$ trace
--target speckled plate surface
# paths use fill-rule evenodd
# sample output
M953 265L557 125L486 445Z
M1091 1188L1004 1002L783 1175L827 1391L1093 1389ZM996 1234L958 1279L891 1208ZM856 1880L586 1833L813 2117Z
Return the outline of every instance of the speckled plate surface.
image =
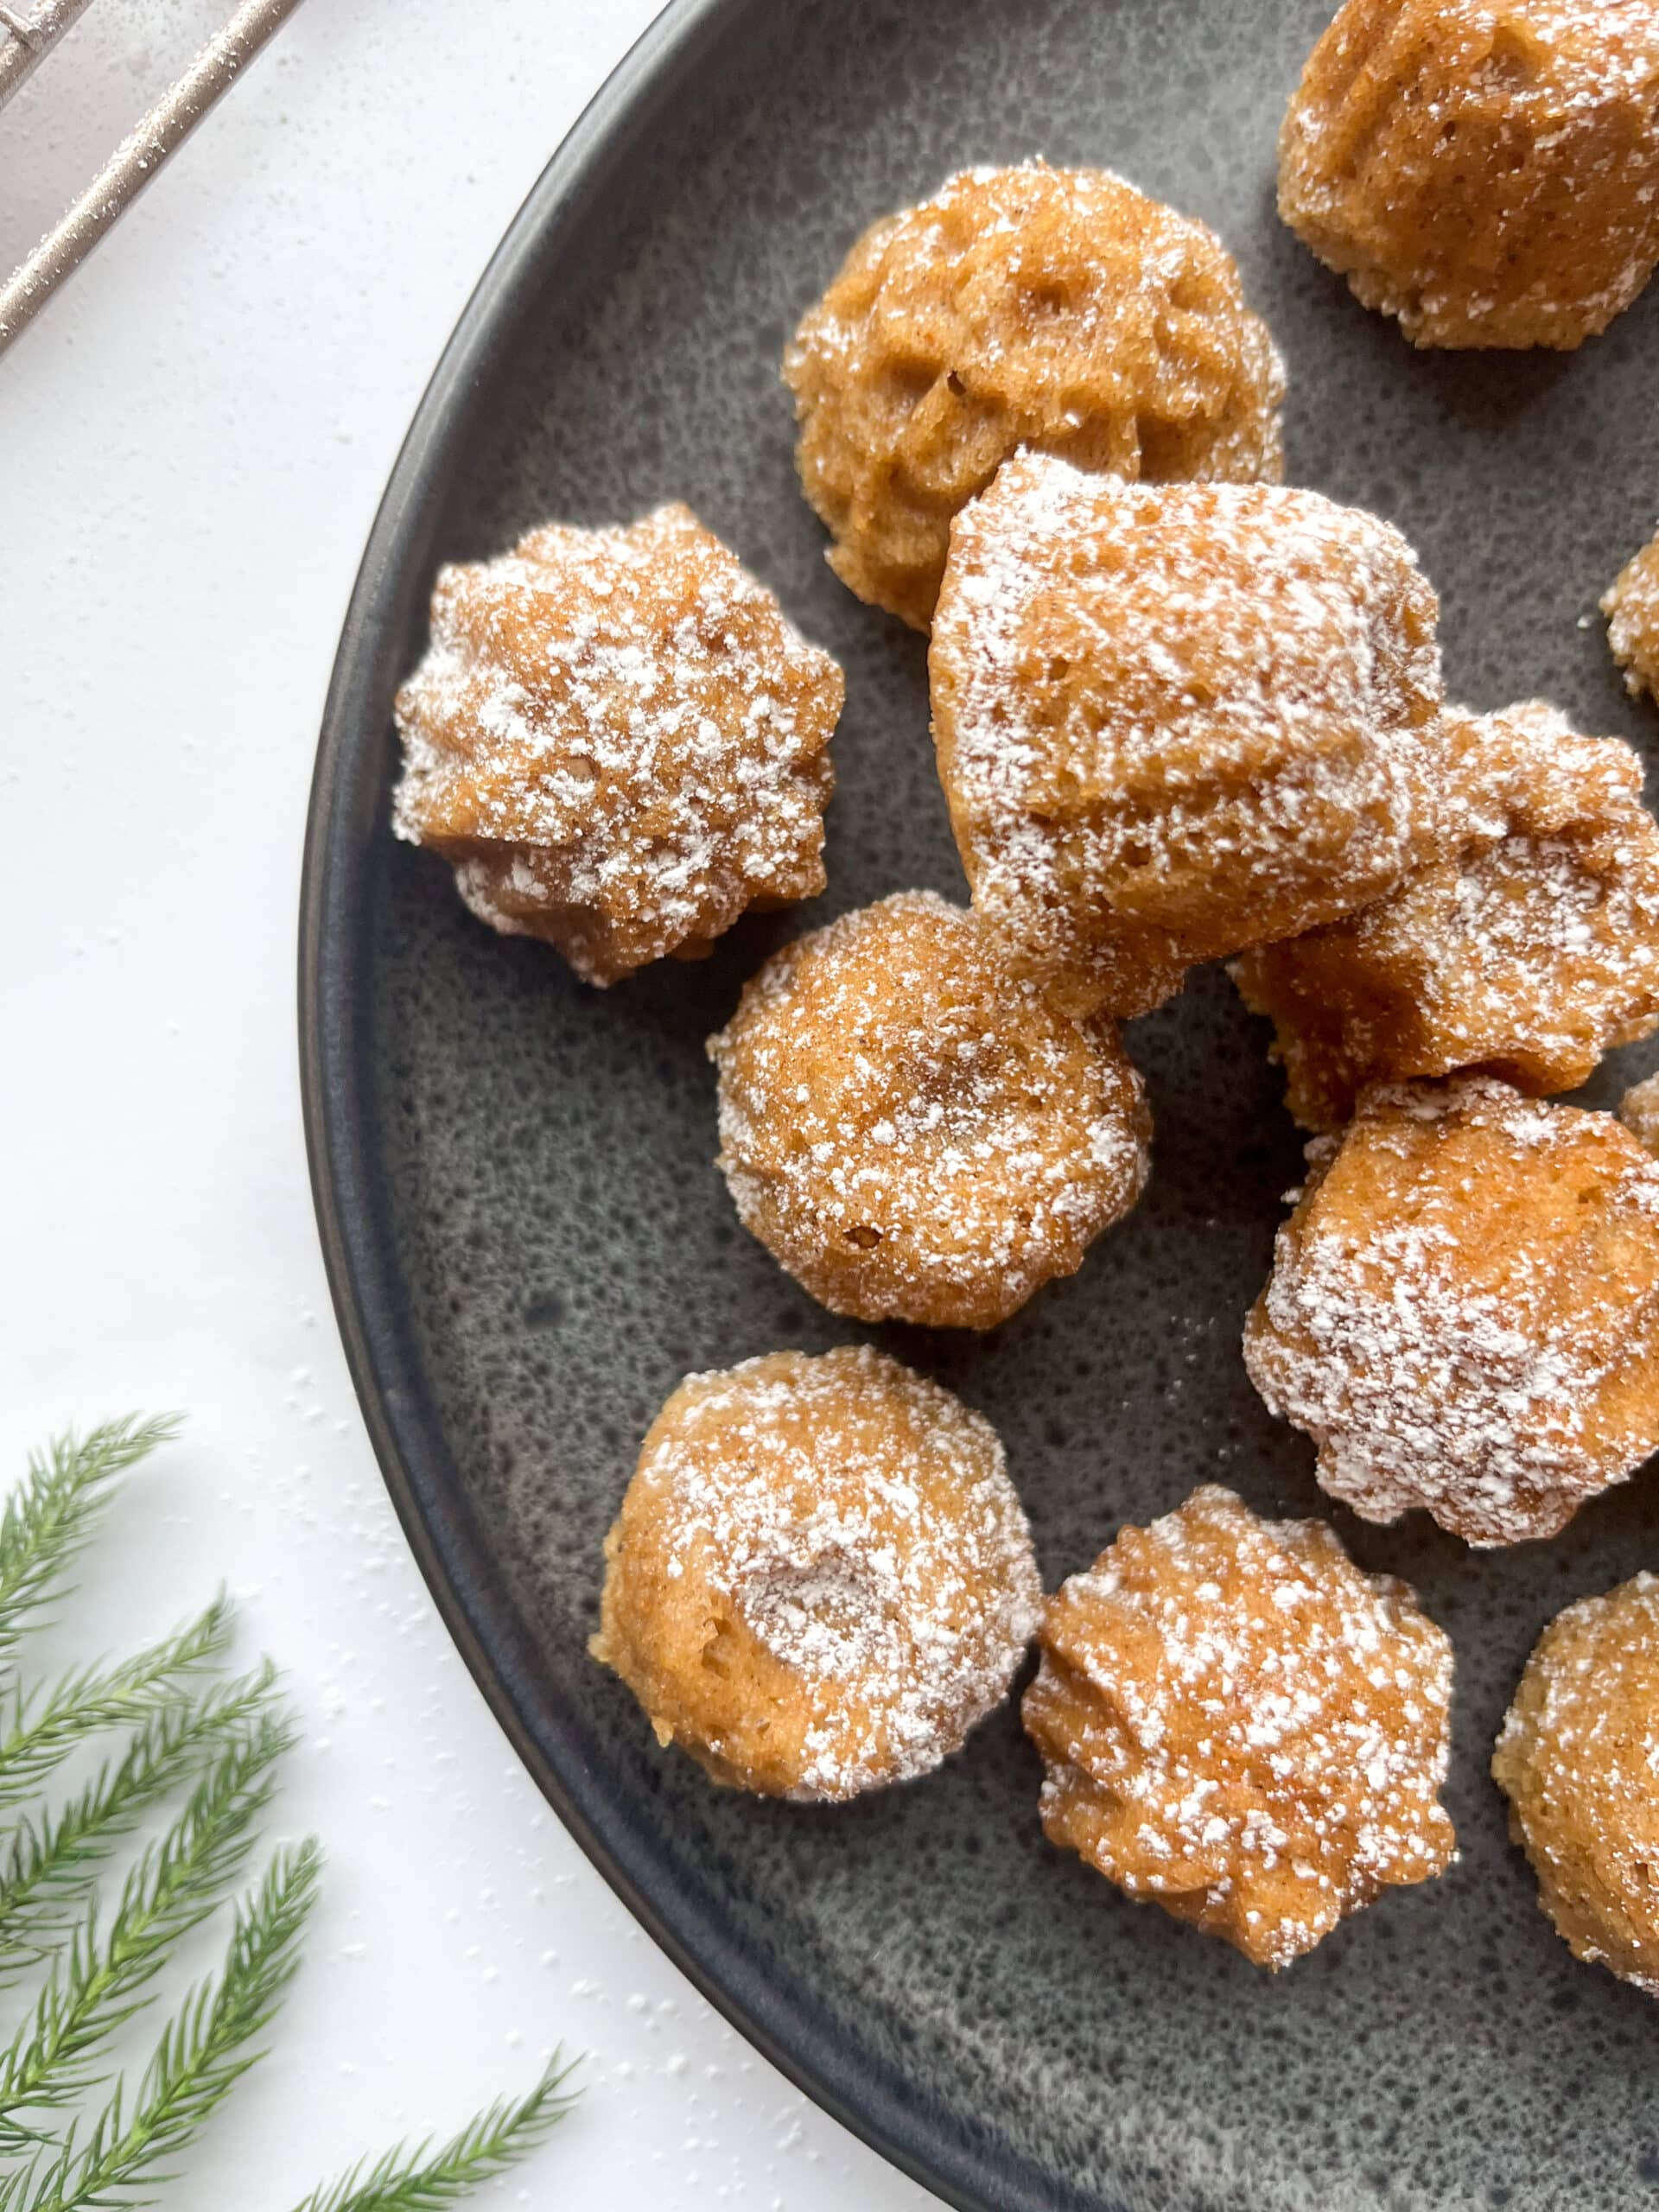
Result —
M1271 1980L1047 1848L1036 1820L1037 1760L1006 1708L936 1777L842 1810L791 1810L711 1790L688 1761L660 1753L623 1689L584 1656L596 1614L600 1546L649 1419L684 1371L858 1333L814 1307L740 1230L715 1170L714 1086L702 1046L763 954L788 933L901 886L962 889L928 743L923 644L838 587L794 480L780 346L860 226L966 163L1027 156L1109 165L1222 231L1287 355L1289 477L1395 519L1442 592L1451 695L1480 708L1541 692L1593 730L1656 734L1618 684L1592 607L1659 507L1659 289L1578 357L1416 356L1279 229L1271 209L1274 131L1325 0L690 0L660 22L549 169L490 267L422 406L367 551L327 713L308 859L302 954L306 1090L321 1224L349 1351L391 1489L456 1637L552 1802L648 1926L741 2027L830 2107L954 2203L1036 2212L1634 2208L1659 2202L1658 2012L1605 1974L1575 1964L1539 1914L1484 1764L1510 1689L1539 1627L1561 1604L1656 1561L1658 1487L1643 1478L1588 1509L1559 1541L1483 1557L1416 1524L1386 1532L1332 1516L1363 1561L1408 1575L1456 1641L1460 1669L1450 1800L1464 1853L1448 1878L1365 1911L1287 1974ZM848 670L825 899L800 914L739 926L702 968L667 965L601 996L536 944L498 940L464 913L441 866L389 836L392 687L422 648L425 598L440 558L488 555L538 518L624 519L670 496L688 499ZM1268 1419L1243 1376L1237 1342L1300 1154L1258 1027L1214 972L1131 1033L1159 1123L1152 1186L1133 1219L989 1340L878 1332L988 1414L1005 1437L1051 1583L1211 1477L1271 1512L1324 1510L1305 1441Z

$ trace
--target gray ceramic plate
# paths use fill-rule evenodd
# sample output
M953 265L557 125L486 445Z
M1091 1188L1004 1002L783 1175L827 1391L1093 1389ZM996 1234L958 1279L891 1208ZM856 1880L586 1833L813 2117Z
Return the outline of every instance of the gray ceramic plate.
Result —
M304 899L304 1065L319 1206L346 1338L391 1486L454 1632L532 1770L628 1904L735 2022L836 2113L957 2205L1036 2208L1627 2208L1659 2199L1652 2003L1572 1959L1542 1921L1484 1770L1489 1744L1530 1642L1560 1605L1655 1561L1655 1489L1640 1480L1589 1509L1558 1542L1482 1558L1418 1525L1382 1532L1334 1516L1363 1560L1409 1576L1457 1643L1460 1668L1451 1799L1464 1854L1445 1881L1389 1899L1272 1980L1048 1849L1036 1820L1037 1764L1009 1707L936 1777L840 1811L789 1810L710 1790L686 1760L661 1754L621 1688L584 1656L596 1611L600 1545L648 1421L682 1374L784 1345L823 1348L855 1332L811 1306L739 1229L715 1172L713 1083L701 1047L762 955L788 932L904 885L962 889L929 747L922 644L838 587L792 476L791 412L776 372L784 336L863 223L968 163L1027 156L1107 165L1219 227L1287 354L1289 475L1400 523L1442 592L1451 691L1478 707L1543 692L1595 729L1654 734L1617 684L1592 605L1659 507L1659 289L1578 358L1417 357L1280 231L1270 207L1274 130L1325 0L689 0L658 23L547 171L490 267L425 398L374 531L343 641L318 768ZM489 554L537 518L624 519L668 497L686 498L848 670L826 899L801 915L739 927L702 968L669 965L599 996L537 945L498 940L464 914L441 867L388 835L391 688L422 647L424 599L439 558ZM1258 1029L1215 973L1132 1033L1159 1122L1149 1196L1084 1267L985 1342L893 1331L884 1340L984 1409L1005 1437L1051 1582L1090 1560L1122 1520L1154 1516L1217 1477L1269 1512L1324 1510L1303 1440L1268 1420L1242 1373L1237 1338L1300 1155Z

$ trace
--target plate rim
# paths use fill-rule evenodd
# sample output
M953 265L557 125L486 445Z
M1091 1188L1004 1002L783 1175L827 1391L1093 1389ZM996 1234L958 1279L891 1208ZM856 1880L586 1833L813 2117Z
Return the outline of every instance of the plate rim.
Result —
M521 1764L580 1848L633 1917L712 2006L798 2088L899 2171L960 2212L1115 2212L1103 2198L1058 2183L1008 2145L973 2141L957 2113L882 2075L849 2039L814 2040L797 2007L766 2009L761 1988L741 1989L669 1918L586 1809L537 1736L474 1609L470 1508L436 1497L418 1475L422 1410L396 1372L397 1317L373 1288L376 1197L366 1132L369 1096L359 1078L353 901L384 825L378 807L348 819L345 781L373 721L372 702L394 669L416 586L425 591L450 455L470 419L467 391L504 356L538 290L542 269L575 239L585 212L682 80L767 0L670 0L623 56L557 146L501 236L442 349L406 431L372 524L336 646L308 801L300 887L297 999L301 1105L313 1206L334 1318L371 1444L404 1534L448 1633Z

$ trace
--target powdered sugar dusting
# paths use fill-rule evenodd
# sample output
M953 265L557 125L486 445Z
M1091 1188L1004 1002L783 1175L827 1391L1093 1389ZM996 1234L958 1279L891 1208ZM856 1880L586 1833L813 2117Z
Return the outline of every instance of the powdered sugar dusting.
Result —
M1659 1995L1659 1577L1643 1572L1608 1594L1586 1598L1566 1608L1550 1623L1531 1656L1495 1747L1491 1772L1510 1800L1512 1829L1539 1876L1541 1904L1578 1958L1604 1965L1650 1995Z
M1277 1240L1274 1272L1246 1326L1245 1363L1268 1405L1316 1439L1321 1484L1366 1517L1388 1522L1416 1506L1475 1545L1504 1544L1554 1534L1587 1497L1630 1471L1659 1442L1659 1167L1610 1116L1524 1099L1496 1080L1466 1076L1440 1086L1377 1086L1365 1094L1346 1136L1311 1144L1308 1190Z
M984 922L931 893L900 893L785 948L751 981L734 1020L709 1045L720 1071L721 1163L743 1222L813 1294L836 1311L939 1325L988 1326L1007 1317L1050 1277L1075 1270L1092 1238L1133 1205L1146 1180L1149 1127L1141 1084L1109 1025L1076 1026L1052 1010L1035 985L1012 974L1003 943Z
M1416 869L1394 895L1346 921L1242 957L1232 970L1248 1002L1274 1019L1294 1113L1315 1129L1340 1127L1364 1082L1480 1067L1535 1093L1570 1089L1587 1079L1605 1050L1649 1033L1659 1021L1659 828L1640 803L1642 762L1628 745L1576 734L1558 710L1535 700L1483 718L1452 710L1446 715L1452 810L1460 823L1456 848Z
M1185 966L1317 926L1386 893L1440 837L1440 682L1433 600L1403 538L1375 518L1306 493L1262 486L1120 485L1033 453L1013 460L957 521L930 659L939 766L976 906L1003 926L1072 1006L1144 1011L1177 988Z
M1655 537L1619 575L1601 601L1602 611L1609 617L1608 635L1613 655L1625 671L1627 688L1637 696L1644 690L1659 701L1659 535Z
M778 904L823 888L822 813L833 784L826 750L844 691L839 670L789 626L774 599L683 506L672 505L628 528L535 530L498 561L441 570L432 603L430 650L397 700L405 768L393 803L397 834L445 853L467 904L499 931L549 938L588 980L603 984L664 953L707 943L753 902Z
M1619 1120L1647 1150L1659 1157L1659 1073L1626 1090L1618 1108Z
M710 1755L723 1776L801 1799L842 1798L934 1767L1002 1697L1035 1628L1042 1598L1028 1529L994 1430L948 1392L864 1345L823 1355L777 1354L686 1380L648 1437L620 1523L622 1581L613 1566L601 1654L633 1681L660 1728ZM654 1646L676 1635L680 1610L705 1642L722 1606L730 1608L785 1680L763 1711L711 1705L694 1712L675 1669ZM767 1721L767 1777L756 1773L755 1719ZM644 1561L659 1563L663 1578L641 1618L639 1590L652 1588Z
M1343 1916L1389 1885L1426 1879L1448 1863L1454 1838L1437 1797L1447 1763L1452 1648L1400 1582L1362 1574L1322 1522L1259 1521L1230 1491L1208 1485L1149 1528L1125 1529L1088 1572L1069 1579L1047 1608L1041 1634L1043 1666L1025 1701L1025 1719L1048 1764L1041 1808L1051 1837L1080 1852L1134 1897L1152 1900L1232 1942L1257 1962L1277 1967L1313 1947Z
M1348 0L1314 49L1284 123L1280 146L1280 212L1367 305L1397 317L1413 342L1427 346L1573 348L1630 305L1659 262L1659 16L1647 0Z

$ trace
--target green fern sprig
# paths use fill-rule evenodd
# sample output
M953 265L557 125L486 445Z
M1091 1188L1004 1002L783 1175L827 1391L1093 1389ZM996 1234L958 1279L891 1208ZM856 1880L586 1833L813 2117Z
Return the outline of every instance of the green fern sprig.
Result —
M81 1439L71 1432L31 1459L24 1481L10 1497L0 1516L0 1659L10 1654L40 1606L60 1588L64 1574L91 1536L114 1478L174 1435L179 1425L175 1415L144 1421L132 1416L99 1426Z
M278 1853L254 1894L240 1905L220 1974L195 1989L163 2031L129 2113L119 2085L79 2147L67 2142L28 2202L30 2212L117 2212L117 2208L154 2202L156 2186L172 2177L160 2169L191 2144L225 2101L238 2079L262 2056L255 2043L272 2018L299 1964L301 1939L316 1896L322 1853L314 1839Z
M366 2171L363 2161L327 2188L320 2188L295 2209L295 2212L442 2212L540 2143L574 2106L577 2095L565 2088L576 2062L563 2062L556 2050L537 2083L522 2098L499 2100L456 2135L435 2147L429 2140L385 2152Z
M0 1808L16 1803L33 1794L54 1766L90 1736L143 1720L191 1676L223 1656L230 1637L230 1603L222 1592L196 1619L130 1660L109 1668L86 1667L58 1681L37 1698L23 1693L13 1697L0 1741Z
M80 1914L104 1862L151 1807L191 1777L270 1704L277 1675L268 1662L254 1673L191 1700L180 1700L159 1707L135 1734L123 1757L110 1759L78 1795L56 1810L24 1815L13 1829L0 1869L0 1988L45 1956Z
M129 1874L106 1936L100 1939L96 1901L89 1907L65 1955L57 1961L33 2012L0 2058L0 2156L41 2133L18 2119L21 2113L60 2109L73 2101L94 2079L90 2063L114 2033L148 2000L148 1989L183 1936L214 1910L243 1867L274 1788L274 1765L295 1738L287 1717L267 1710L237 1732L195 1789L178 1821Z
M0 2212L121 2212L155 2201L171 2171L261 2053L260 2042L298 1965L302 1933L315 1898L321 1853L314 1840L277 1854L257 1889L238 1905L223 1967L169 2019L135 2094L118 2079L88 2125L76 2107L99 2081L109 2038L152 1998L155 1980L185 1935L215 1910L245 1863L271 1795L276 1763L293 1738L269 1665L240 1681L198 1690L194 1680L225 1654L230 1608L222 1596L194 1622L125 1663L86 1667L36 1694L14 1687L0 1696L0 1808L34 1798L59 1764L105 1731L130 1729L130 1738L73 1797L54 1808L32 1804L0 1842L0 1987L32 1965L49 1961L45 1985L0 2062ZM112 1478L173 1433L174 1423L126 1420L54 1445L0 1514L0 1664L12 1654L91 1534ZM313 2193L296 2212L436 2212L454 2203L539 2142L569 2108L569 2071L556 2060L525 2096L498 2102L448 2141L395 2149ZM190 1789L173 1825L139 1857L106 1921L97 1896L98 1876L113 1848L168 1794Z

